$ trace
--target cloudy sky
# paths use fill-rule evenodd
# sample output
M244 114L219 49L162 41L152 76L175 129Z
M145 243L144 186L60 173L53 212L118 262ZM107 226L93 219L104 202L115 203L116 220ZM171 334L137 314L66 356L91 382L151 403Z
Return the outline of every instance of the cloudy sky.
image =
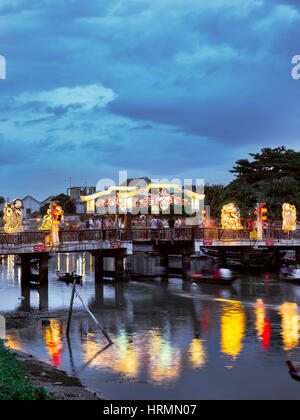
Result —
M291 77L292 57L300 52L300 0L11 0L0 0L0 54L6 57L8 78L0 81L0 194L12 199L30 194L40 199L51 194L65 192L68 185L95 185L102 177L117 179L119 170L127 170L129 176L147 176L154 178L204 178L206 183L226 183L232 178L228 171L236 160L267 146L274 147L282 144L299 150L300 81Z

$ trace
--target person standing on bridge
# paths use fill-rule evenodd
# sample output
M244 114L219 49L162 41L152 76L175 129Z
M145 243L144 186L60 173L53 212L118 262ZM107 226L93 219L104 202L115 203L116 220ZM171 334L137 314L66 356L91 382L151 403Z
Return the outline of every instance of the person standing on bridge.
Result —
M150 226L152 234L152 239L156 239L157 236L158 222L157 218L154 216L153 216L150 222Z
M170 238L173 240L175 236L175 232L174 228L175 224L175 220L172 218L170 219L169 219L168 223L170 231Z

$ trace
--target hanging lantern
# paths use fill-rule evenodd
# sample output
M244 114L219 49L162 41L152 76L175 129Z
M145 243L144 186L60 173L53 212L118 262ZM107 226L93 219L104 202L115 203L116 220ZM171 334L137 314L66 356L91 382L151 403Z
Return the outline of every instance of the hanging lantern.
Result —
M264 207L261 209L262 213L267 213L268 209L267 211L267 208Z
M262 220L264 221L267 220L267 216L262 216Z

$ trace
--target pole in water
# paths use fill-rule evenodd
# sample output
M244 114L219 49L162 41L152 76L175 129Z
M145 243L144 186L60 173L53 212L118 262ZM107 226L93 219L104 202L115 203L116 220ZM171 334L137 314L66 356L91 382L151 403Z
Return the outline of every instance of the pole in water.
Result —
M113 344L113 342L106 331L103 329L95 317L91 312L89 309L84 303L82 299L78 293L78 291L75 291L77 297L78 297L82 304L84 308L88 313L98 327L106 338L110 344Z
M70 303L70 307L69 311L68 320L67 326L66 335L69 336L70 327L72 314L74 300L76 287L76 279L74 279L73 283L71 299Z

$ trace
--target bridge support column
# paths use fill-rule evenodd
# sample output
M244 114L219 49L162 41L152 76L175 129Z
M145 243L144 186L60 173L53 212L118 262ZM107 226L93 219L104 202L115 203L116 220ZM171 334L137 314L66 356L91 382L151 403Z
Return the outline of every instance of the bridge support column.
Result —
M21 282L24 284L28 284L30 283L31 271L30 266L31 268L30 259L31 261L31 256L29 255L20 255L21 261Z
M120 256L116 256L115 259L115 276L116 280L125 280L125 276L124 261L124 257Z
M98 282L103 281L103 259L104 261L102 253L96 253L94 254L95 258L95 282Z
M219 267L226 267L226 251L225 247L220 247L218 254L218 263Z
M280 250L277 246L276 248L274 248L271 260L271 268L274 269L278 269L278 268L280 265L280 257L279 259L280 254Z
M21 280L21 295L22 299L21 304L21 310L27 312L31 311L30 310L30 294L31 288L30 290L29 280L28 282Z
M115 302L117 307L121 307L125 306L126 300L125 301L124 290L124 283L122 282L116 282L115 285Z
M191 263L190 260L189 256L185 254L183 254L182 257L182 274L184 278L186 275L190 270Z
M96 306L101 307L103 306L104 302L104 287L103 282L99 281L95 281L95 300Z
M241 248L240 255L240 261L242 266L242 270L244 273L248 273L249 271L249 266L250 260L249 249L247 248Z
M44 285L48 286L48 262L49 258L48 254L44 254L46 255L41 255L39 258L39 273L40 285Z
M296 248L295 252L296 256L296 263L299 264L300 264L300 248L298 248L300 247Z

